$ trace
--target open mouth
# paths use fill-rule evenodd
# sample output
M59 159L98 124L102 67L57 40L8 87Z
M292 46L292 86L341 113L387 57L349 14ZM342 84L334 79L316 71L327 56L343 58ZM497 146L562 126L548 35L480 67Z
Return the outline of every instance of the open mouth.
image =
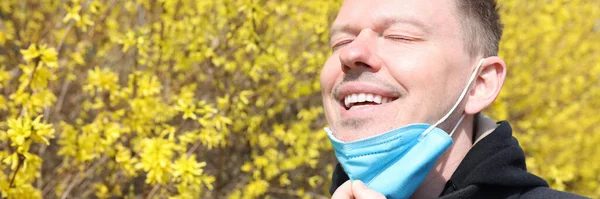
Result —
M340 102L342 105L347 110L352 110L353 108L357 108L361 107L368 106L380 105L388 103L398 99L398 97L393 98L369 93L354 93L346 96L341 99Z

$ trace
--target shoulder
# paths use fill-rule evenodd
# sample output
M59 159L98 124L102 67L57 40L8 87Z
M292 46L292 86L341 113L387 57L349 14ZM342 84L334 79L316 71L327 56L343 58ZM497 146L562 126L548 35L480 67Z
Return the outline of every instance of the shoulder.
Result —
M581 199L588 198L582 196L570 193L560 191L552 189L548 187L537 187L523 192L519 198L524 199Z
M501 199L583 199L588 197L581 196L574 194L555 190L545 186L529 187L531 188L519 187L496 186L490 185L471 185L450 194L442 196L439 198L448 199L472 198Z

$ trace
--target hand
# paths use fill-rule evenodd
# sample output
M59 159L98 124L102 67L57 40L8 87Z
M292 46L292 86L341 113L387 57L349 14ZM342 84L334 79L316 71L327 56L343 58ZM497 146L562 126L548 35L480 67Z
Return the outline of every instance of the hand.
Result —
M352 181L348 180L339 187L337 189L333 194L332 199L385 199L386 197L382 194L368 188L362 181L358 180Z

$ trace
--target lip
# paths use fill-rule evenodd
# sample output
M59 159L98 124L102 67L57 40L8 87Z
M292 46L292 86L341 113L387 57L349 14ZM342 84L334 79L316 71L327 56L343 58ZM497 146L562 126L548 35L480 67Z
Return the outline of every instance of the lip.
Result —
M389 106L397 101L401 96L399 92L391 89L385 88L385 86L378 85L369 83L353 82L348 82L338 87L334 92L334 98L338 103L341 117L344 119L366 117L374 117L387 110L389 110ZM385 104L354 107L347 111L343 101L345 96L356 93L368 93L385 97L392 99L393 100Z

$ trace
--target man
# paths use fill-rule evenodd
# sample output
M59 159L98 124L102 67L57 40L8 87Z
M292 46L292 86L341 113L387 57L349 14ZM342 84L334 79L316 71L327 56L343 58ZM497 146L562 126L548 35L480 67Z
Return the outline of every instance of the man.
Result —
M497 123L479 113L493 102L500 92L506 73L506 66L502 59L496 56L502 28L494 0L347 0L343 4L331 29L331 40L332 54L325 64L320 77L325 112L330 126L327 130L340 162L334 171L331 190L334 198L445 198L578 198L578 196L550 189L544 180L526 171L524 154L512 134L510 125L506 122Z

